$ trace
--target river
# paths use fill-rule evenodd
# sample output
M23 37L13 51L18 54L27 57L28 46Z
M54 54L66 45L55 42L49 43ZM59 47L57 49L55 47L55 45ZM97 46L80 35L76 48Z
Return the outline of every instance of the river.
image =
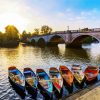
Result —
M33 70L35 72L37 68L44 68L47 73L48 73L50 67L55 67L59 68L60 65L65 65L71 68L71 65L76 64L80 64L83 68L83 69L88 65L94 65L99 66L100 64L100 44L94 44L87 46L83 46L83 49L78 49L80 48L75 49L71 48L65 48L65 45L58 45L58 47L48 47L42 48L30 46L24 44L20 44L18 47L14 48L0 48L0 100L20 100L22 99L20 95L17 93L15 91L12 87L8 79L8 67L13 65L15 66L23 72L23 68L26 67L31 67ZM27 100L31 100L30 96L31 95L27 94L24 99ZM42 96L39 96L38 99L42 98Z

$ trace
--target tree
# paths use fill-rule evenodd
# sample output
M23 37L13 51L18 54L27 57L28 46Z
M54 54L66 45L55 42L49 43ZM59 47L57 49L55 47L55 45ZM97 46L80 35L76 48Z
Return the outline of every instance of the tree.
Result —
M27 36L27 34L25 30L24 30L21 35L21 41L22 41L26 40Z
M11 40L18 41L19 39L19 33L18 29L14 26L13 25L9 25L5 27L5 33L7 40Z
M2 31L1 33L0 31L0 45L2 45L3 35Z
M52 28L48 27L50 26L45 25L41 27L41 33L43 34L47 34L52 32Z
M2 45L0 46L9 47L13 47L18 46L19 42L19 33L18 29L14 26L13 25L9 25L5 27L5 32L2 36L3 40L2 41Z
M40 33L38 28L35 28L33 34L32 32L32 36L39 35L39 33Z
M27 39L31 37L31 33L30 32L28 33L24 30L22 33L21 38L22 43L23 42L27 42Z

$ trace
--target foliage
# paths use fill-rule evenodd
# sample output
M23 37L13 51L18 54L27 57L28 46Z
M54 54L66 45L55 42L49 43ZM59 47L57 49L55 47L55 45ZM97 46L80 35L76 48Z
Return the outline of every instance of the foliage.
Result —
M33 33L31 34L29 31L28 34L25 30L21 33L23 34L19 34L19 32L17 28L13 25L9 25L5 27L5 32L4 33L0 32L0 46L15 46L20 43L19 42L19 41L24 42L26 43L28 39L29 38L33 36L36 36L42 34L50 34L52 32L52 28L48 27L50 26L44 25L39 29L40 28L35 28Z
M46 25L44 25L39 29L40 28L35 28L33 34L32 32L32 36L35 36L43 34L48 34L52 32L52 28ZM40 31L39 32L39 30L40 30Z
M14 26L13 25L9 25L5 27L5 33L0 32L0 46L4 46L8 47L11 46L9 47L16 46L19 44L19 33L18 29Z
M9 25L5 27L5 35L7 39L7 40L11 40L18 41L19 39L19 33L18 29L14 26L13 25Z
M0 46L2 44L3 38L3 34L4 33L0 32Z
M48 27L50 26L45 25L41 27L41 33L43 34L47 34L52 32L52 28Z
M21 35L21 42L27 42L27 39L31 37L31 33L30 32L28 33L24 30Z
M87 37L83 39L83 43L90 44L88 43L96 42L96 39L92 37L88 36L90 37Z
M32 36L34 36L39 35L40 31L39 33L39 28L35 28L33 34L32 32Z

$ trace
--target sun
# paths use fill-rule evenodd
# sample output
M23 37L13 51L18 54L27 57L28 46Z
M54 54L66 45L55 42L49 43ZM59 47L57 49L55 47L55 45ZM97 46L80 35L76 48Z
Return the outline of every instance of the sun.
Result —
M20 14L14 13L5 13L1 15L0 16L0 25L1 23L0 27L0 31L4 31L4 28L8 25L13 25L17 27L19 31L23 31L26 27L26 22L25 17L24 19L21 15L20 17Z

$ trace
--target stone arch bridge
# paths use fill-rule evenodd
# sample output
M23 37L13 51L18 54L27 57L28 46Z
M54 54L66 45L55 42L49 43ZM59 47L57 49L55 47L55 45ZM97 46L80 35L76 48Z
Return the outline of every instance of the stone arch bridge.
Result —
M100 32L96 32L92 31L94 32L58 32L50 34L44 35L34 36L29 39L29 42L33 44L33 45L44 46L55 46L61 43L65 43L67 45L65 46L74 47L81 47L82 43L83 45L83 40L88 37L91 37L95 39L99 42L100 42Z

